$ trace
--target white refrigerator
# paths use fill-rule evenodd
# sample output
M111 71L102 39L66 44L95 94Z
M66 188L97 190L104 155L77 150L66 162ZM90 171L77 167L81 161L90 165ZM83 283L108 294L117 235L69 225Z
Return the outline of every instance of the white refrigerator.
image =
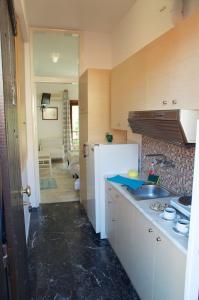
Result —
M100 233L101 239L106 238L105 227L105 177L107 176L121 174L127 174L129 169L138 170L138 144L86 144L86 153L84 156L86 160L87 189L87 211L88 217L94 228L96 233Z

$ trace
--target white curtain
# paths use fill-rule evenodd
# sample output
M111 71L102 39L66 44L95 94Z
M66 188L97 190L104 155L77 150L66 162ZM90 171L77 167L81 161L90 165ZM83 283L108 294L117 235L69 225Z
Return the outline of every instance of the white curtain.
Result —
M70 101L69 99L68 90L64 90L63 95L63 137L64 149L65 155L66 155L68 151L72 150L72 137L71 126L70 109Z

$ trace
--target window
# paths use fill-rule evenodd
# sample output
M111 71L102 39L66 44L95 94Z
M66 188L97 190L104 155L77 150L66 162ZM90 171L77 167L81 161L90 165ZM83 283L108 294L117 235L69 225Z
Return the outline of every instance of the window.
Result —
M76 100L71 100L70 103L70 111L71 123L72 141L74 151L79 149L79 108L78 101Z

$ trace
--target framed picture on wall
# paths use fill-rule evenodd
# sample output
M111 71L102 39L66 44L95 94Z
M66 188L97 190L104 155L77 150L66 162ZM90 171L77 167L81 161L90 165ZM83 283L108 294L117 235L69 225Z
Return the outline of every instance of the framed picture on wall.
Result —
M46 107L48 108L43 108L42 111L42 120L58 120L58 107Z

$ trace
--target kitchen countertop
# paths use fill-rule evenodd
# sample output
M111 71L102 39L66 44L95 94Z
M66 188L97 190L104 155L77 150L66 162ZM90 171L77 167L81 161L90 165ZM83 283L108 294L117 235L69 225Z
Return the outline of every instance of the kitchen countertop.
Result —
M156 201L161 201L168 204L170 203L170 201L173 197L162 198L146 200L142 200L138 201L134 199L132 195L125 189L125 187L119 184L108 181L106 181L110 184L135 206L145 217L149 220L170 240L186 255L187 253L188 242L188 238L189 237L180 235L174 232L173 228L175 223L173 222L175 221L167 221L160 218L161 211L153 211L150 207L151 204Z

